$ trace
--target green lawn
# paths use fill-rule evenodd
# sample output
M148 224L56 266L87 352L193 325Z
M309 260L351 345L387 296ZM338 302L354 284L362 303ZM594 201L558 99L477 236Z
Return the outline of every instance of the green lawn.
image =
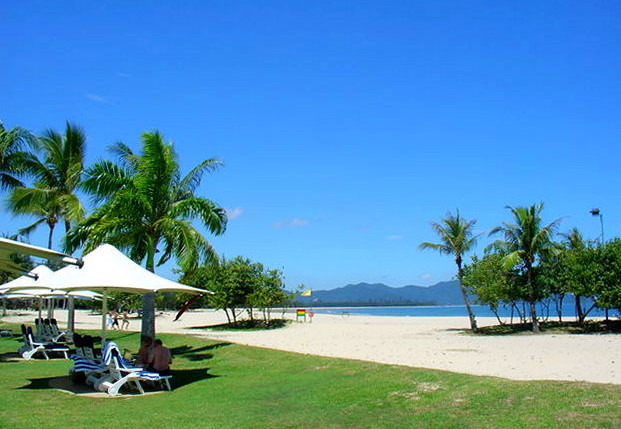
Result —
M97 428L158 428L344 428L621 428L621 386L563 382L519 382L490 377L481 377L340 359L326 358L255 348L176 335L160 335L166 345L172 349L175 357L173 391L154 395L107 398L80 397L49 388L48 379L66 375L72 364L68 360L16 360L10 358L19 346L18 338L0 338L0 428ZM111 332L111 337L123 347L135 348L138 343L137 333Z

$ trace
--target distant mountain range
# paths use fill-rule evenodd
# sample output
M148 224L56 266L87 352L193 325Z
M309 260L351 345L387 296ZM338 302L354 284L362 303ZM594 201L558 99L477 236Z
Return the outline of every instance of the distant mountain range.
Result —
M463 305L463 299L457 280L441 282L429 287L425 287L412 285L395 288L381 283L371 284L366 283L352 284L330 290L321 290L313 291L310 297L298 296L297 301L298 305L307 306L375 306L404 305Z

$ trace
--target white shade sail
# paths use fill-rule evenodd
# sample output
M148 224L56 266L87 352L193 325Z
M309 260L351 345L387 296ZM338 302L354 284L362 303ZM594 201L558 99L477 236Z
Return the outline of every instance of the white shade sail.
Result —
M79 265L81 264L81 260L59 252L44 248L0 237L0 268L11 270L11 271L24 272L25 270L13 263L10 257L13 254L23 254L43 258L50 260L54 260L69 264Z
M39 265L33 269L26 275L21 276L2 285L0 285L0 293L5 294L20 289L49 289L53 288L49 284L49 279L54 273L50 268L45 265Z
M103 244L83 257L83 264L81 268L77 266L67 266L55 272L49 279L49 286L55 289L68 290L95 290L120 291L138 293L146 293L162 291L194 293L214 293L209 291L181 284L161 277L147 270L134 262L117 249L109 244Z
M96 292L83 290L77 291L52 290L52 289L43 288L41 289L22 289L12 290L9 295L4 296L7 298L13 299L46 298L54 298L61 299L71 297L82 299L101 299L103 295Z

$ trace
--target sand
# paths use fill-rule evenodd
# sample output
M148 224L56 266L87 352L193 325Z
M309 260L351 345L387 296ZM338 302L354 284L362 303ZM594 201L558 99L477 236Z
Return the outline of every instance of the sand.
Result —
M241 344L322 356L346 358L479 375L494 376L517 380L561 380L621 384L621 334L549 334L533 335L528 333L508 336L475 336L463 334L468 325L467 318L445 317L399 317L315 315L312 323L293 323L285 328L265 331L220 331L198 330L189 328L225 323L226 317L222 311L206 310L196 310L185 313L180 321L173 323L174 313L160 313L156 320L157 332L180 333ZM76 314L76 329L98 329L101 324L101 317L79 310ZM22 313L22 315L10 314L4 319L10 322L31 323L35 313ZM479 318L479 326L497 324L494 318ZM66 311L57 311L56 316L61 326L66 318ZM131 319L130 330L140 330L140 320Z

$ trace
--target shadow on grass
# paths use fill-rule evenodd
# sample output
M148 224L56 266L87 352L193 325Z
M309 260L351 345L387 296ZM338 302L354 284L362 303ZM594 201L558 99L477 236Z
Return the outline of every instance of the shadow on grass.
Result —
M17 389L34 390L63 390L71 393L80 395L84 394L87 395L100 394L100 392L95 392L93 388L85 384L73 383L70 376L65 376L61 377L50 377L34 378L28 379L29 384L20 387ZM207 379L219 377L208 373L209 368L199 368L195 369L173 370L171 373L173 377L171 383L173 390ZM153 392L152 387L149 382L141 382L146 392ZM158 387L155 391L162 391Z
M0 363L14 363L18 362L23 358L16 352L6 352L8 353L4 353L0 354Z
M191 347L186 345L172 348L170 350L173 355L180 355L182 356L188 354L192 354L197 353L203 351L213 350L228 346L229 346L233 343L225 342L217 343L196 348Z
M603 321L587 321L582 325L577 322L563 322L549 321L540 323L540 329L542 333L575 334L588 334L592 333L611 334L617 334L621 333L621 320L613 320ZM532 323L520 323L518 324L510 324L489 326L480 328L475 335L511 335L525 333L532 331Z
M281 319L274 319L269 321L259 320L245 320L229 323L225 323L217 325L199 326L191 327L187 329L210 330L222 331L239 330L247 330L251 331L258 330L264 330L279 329L284 327L291 323L291 320Z

